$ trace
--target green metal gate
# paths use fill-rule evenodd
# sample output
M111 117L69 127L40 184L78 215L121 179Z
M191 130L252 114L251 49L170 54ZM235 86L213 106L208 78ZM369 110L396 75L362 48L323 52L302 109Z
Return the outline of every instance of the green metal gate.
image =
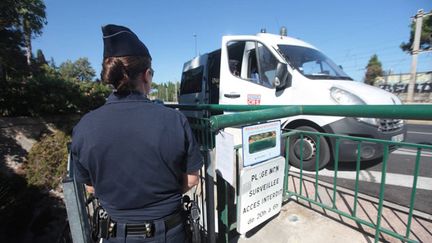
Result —
M298 131L290 131L281 136L286 139L286 153L289 153L289 137L294 136L313 136L330 138L335 140L334 161L334 175L330 181L323 181L318 170L319 149L317 153L315 172L307 174L302 168L303 162L302 157L299 170L291 167L288 162L288 154L285 154L284 201L295 200L299 202L306 202L370 228L375 242L383 239L382 233L406 242L417 242L416 237L412 237L411 229L415 210L416 193L419 175L421 155L426 151L432 151L432 145L413 144L339 135ZM237 191L215 172L213 155L215 147L215 136L220 130L228 127L241 126L297 115L319 115L357 117L386 118L424 120L432 120L432 105L421 105L333 106L260 106L218 105L169 105L170 107L185 110L200 110L205 116L201 118L189 117L190 124L200 145L206 163L201 173L201 181L200 188L194 192L199 200L202 211L201 223L203 239L207 242L228 242L238 235L236 231L236 213ZM344 140L349 140L357 143L357 150L360 151L363 144L369 142L382 144L384 151L380 181L380 191L376 202L377 208L377 218L366 220L361 217L359 208L361 204L359 189L359 177L362 161L358 155L356 162L356 178L352 196L353 202L351 211L347 212L338 207L337 201L341 196L341 188L338 184L339 162L339 143ZM384 196L386 188L386 177L390 147L408 147L416 150L415 165L413 169L413 178L407 216L405 233L383 226L382 217L385 204ZM73 163L69 163L69 174L65 181L65 195L72 235L75 242L91 242L89 235L89 215L91 211L86 202L88 196L83 189L83 185L78 185L73 178ZM238 145L233 148L237 155L236 162L236 168L237 180L239 173L239 159L238 152L242 145ZM324 186L330 196L328 201L322 200L324 194L319 191ZM225 115L211 115L222 111L237 112Z
M359 137L354 137L339 135L300 131L291 131L281 135L286 141L285 157L286 161L284 183L284 202L293 199L310 203L372 229L374 241L384 240L382 233L405 242L419 242L412 238L411 230L420 164L421 155L425 151L432 151L432 145L415 144ZM209 116L205 118L190 118L191 125L202 148L205 155L205 169L201 175L205 180L201 185L206 195L201 204L206 207L203 224L203 228L208 242L228 242L236 236L236 207L238 192L219 176L215 174L211 154L214 149L214 137L218 131L227 127L240 126L297 115L318 115L402 119L425 120L432 120L432 105L402 105L396 106L392 105L358 106L260 106L218 105L199 105L195 106L183 105L172 105L171 107L186 110L203 110L207 113L224 111L239 112L233 114ZM382 226L382 217L384 201L384 194L386 187L386 175L390 150L395 147L406 147L416 149L416 154L411 193L405 232L402 233ZM290 136L316 136L319 142L321 137L335 140L336 145L333 152L334 175L328 187L331 191L330 202L322 202L319 190L322 185L318 169L319 151L319 143L317 146L316 168L314 173L305 174L303 168L303 157L299 168L295 172L288 162L289 140ZM361 169L360 151L364 143L377 143L383 146L384 153L382 161L380 188L377 203L377 218L366 220L359 216L359 176ZM338 185L339 159L339 143L344 140L349 140L357 143L356 177L353 192L352 210L347 212L338 208L337 199L340 189ZM313 194L305 193L306 181L313 186ZM242 145L240 144L234 148L237 154ZM293 178L297 180L297 187L292 186ZM218 229L215 235L216 220ZM237 169L239 162L237 157Z

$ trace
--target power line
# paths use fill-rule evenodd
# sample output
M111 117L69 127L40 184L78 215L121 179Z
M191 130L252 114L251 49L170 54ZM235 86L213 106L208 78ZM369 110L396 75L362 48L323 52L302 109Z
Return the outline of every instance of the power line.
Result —
M400 47L393 44L388 44L390 42L398 42L402 40L398 39L393 39L391 40L383 40L378 42L374 41L373 44L373 48L380 48L380 49L389 47L390 48L396 48ZM340 49L340 51L346 51L361 50L365 50L363 49L370 50L371 48L371 43L367 43L367 44L352 46L350 48ZM386 43L386 44L382 44L380 43Z
M368 24L360 24L355 28L370 29L377 30L382 29L386 31L387 33L391 30L397 30L401 28L400 26L399 26L388 24L393 22L394 18L393 16L387 16L391 18L386 19L389 21L385 21L385 17L380 16L380 21L375 21L371 22L371 19L368 19ZM353 39L353 35L345 35L341 36L337 36L322 40L325 42L333 40L349 39ZM408 26L410 23L410 18L407 18L407 25L403 27L407 29L407 33L409 33L410 29ZM363 35L361 32L354 32L354 34ZM351 19L351 23L356 21ZM362 20L358 20L360 21L364 21L363 18Z

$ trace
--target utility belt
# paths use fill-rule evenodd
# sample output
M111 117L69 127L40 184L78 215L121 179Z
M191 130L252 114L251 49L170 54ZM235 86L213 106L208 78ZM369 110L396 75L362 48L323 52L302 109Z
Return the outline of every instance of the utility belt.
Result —
M96 241L101 238L105 239L114 238L116 237L118 223L112 220L105 210L99 205L95 210L93 217L92 238ZM147 221L137 224L133 224L125 223L125 236L135 236L139 235L144 236L148 238L154 237L155 233L155 221ZM185 221L185 217L183 212L178 212L161 219L165 225L165 231L168 231L176 226L177 226Z
M171 215L163 219L165 226L165 231L168 231L181 223L186 222L186 236L188 242L199 243L201 242L201 234L199 222L200 216L200 211L196 201L192 200L187 196L184 196L182 200L182 210ZM93 241L98 242L102 237L103 239L116 238L117 230L118 223L112 220L106 211L98 202L97 198L92 195L87 200L87 205L93 202L93 213L91 234ZM125 224L125 236L130 235L142 235L149 239L155 235L155 221L149 221L138 224Z

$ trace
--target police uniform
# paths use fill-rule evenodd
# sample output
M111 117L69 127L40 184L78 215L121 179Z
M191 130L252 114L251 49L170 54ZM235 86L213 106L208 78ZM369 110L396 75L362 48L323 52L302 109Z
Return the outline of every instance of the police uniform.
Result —
M105 104L99 108L85 115L75 127L73 131L72 150L72 157L75 164L75 178L79 182L94 186L96 196L116 224L116 238L109 238L109 242L184 242L184 231L183 220L175 224L166 224L171 215L177 215L181 207L183 175L197 171L203 166L203 160L187 120L183 114L178 111L153 103L141 93L137 91L121 96L114 93L109 96ZM153 235L149 237L130 230L135 225L139 225L144 222L151 222L153 226Z

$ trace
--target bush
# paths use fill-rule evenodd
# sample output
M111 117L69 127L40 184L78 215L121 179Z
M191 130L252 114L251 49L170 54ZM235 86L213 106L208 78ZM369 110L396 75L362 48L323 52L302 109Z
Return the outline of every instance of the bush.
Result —
M111 89L106 85L99 82L83 81L80 82L78 81L80 93L81 95L80 100L76 103L80 113L86 113L97 108L105 103L106 97L111 93Z
M80 113L86 113L104 104L106 98L111 91L109 87L100 83L96 82L67 81L59 78L47 76L33 78L23 81L10 80L0 83L0 115L5 116L37 116Z
M25 172L28 183L32 185L45 187L47 189L57 189L66 173L67 169L67 161L68 157L67 144L71 141L71 137L63 132L59 131L52 134L44 136L40 141L33 145L29 153L25 168Z

